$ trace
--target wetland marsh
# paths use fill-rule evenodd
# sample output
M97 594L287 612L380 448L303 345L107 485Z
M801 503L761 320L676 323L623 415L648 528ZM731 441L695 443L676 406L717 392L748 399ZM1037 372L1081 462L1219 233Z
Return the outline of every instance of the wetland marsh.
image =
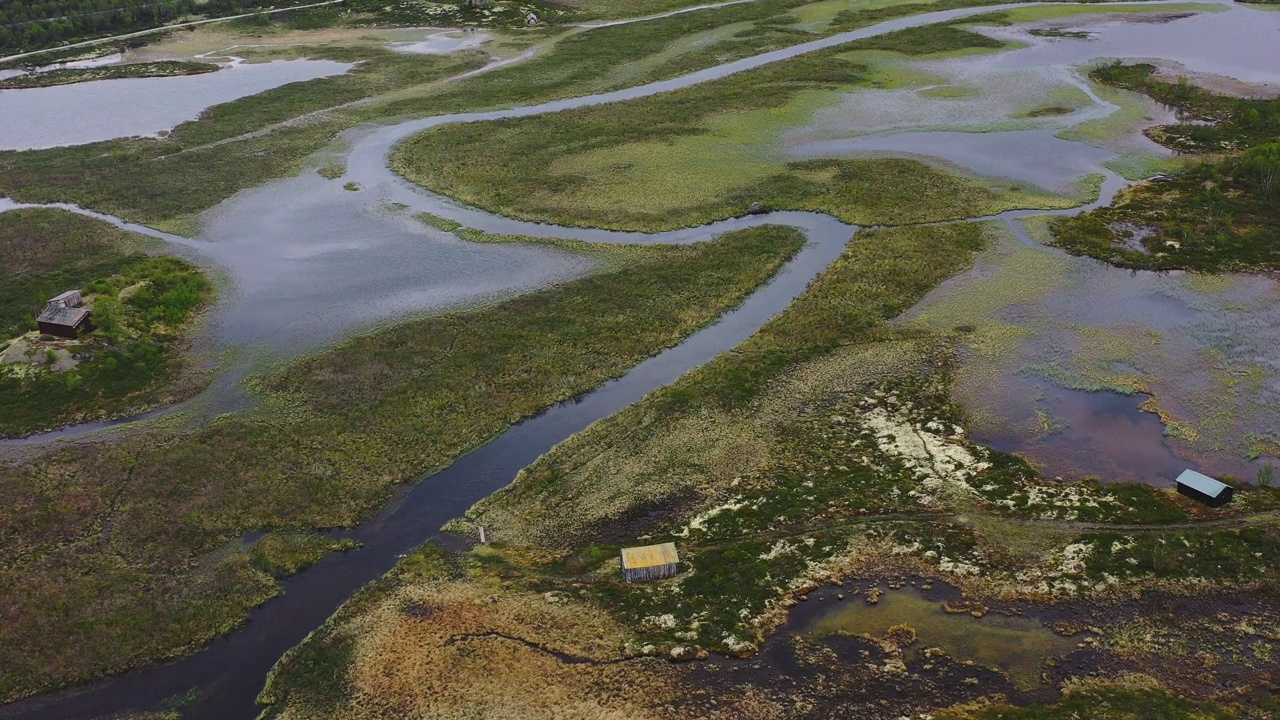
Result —
M206 393L164 421L70 431L12 449L0 477L10 502L0 536L11 540L5 606L6 700L115 673L117 678L0 707L0 717L85 717L174 706L182 717L268 716L831 717L831 697L867 716L1013 717L1020 712L1067 713L1090 701L1219 717L1265 718L1274 637L1275 492L1263 480L1276 455L1275 278L1262 274L1135 273L1047 247L1058 219L1124 202L1123 182L1184 166L1149 128L1178 119L1147 97L1094 80L1088 70L1108 59L1163 60L1199 77L1228 76L1261 92L1276 82L1278 15L1222 3L960 7L763 0L703 9L651 2L656 19L482 32L305 30L282 23L195 32L188 54L204 56L240 31L248 63L194 77L136 79L146 87L298 62L340 71L207 108L165 136L0 154L0 192L113 222L155 238L220 279L219 301L202 319L192 356L223 364ZM674 582L632 587L617 581L618 546L668 538L681 545L682 575ZM1167 490L1182 464L1252 482L1226 510L1205 510ZM904 586L907 577L946 588L949 616ZM848 582L893 588L872 603L832 598ZM1189 644L1208 637L1195 678L1178 668ZM1200 600L1207 587L1232 600L1219 610Z

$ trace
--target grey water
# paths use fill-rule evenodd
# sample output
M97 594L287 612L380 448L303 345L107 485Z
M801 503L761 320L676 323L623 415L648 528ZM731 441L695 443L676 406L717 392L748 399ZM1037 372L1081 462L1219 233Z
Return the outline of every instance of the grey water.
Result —
M982 133L956 132L910 132L810 142L790 148L789 156L799 159L865 154L940 158L983 176L1011 179L1054 191L1070 192L1082 178L1099 171L1103 164L1118 157L1112 151L1056 137L1056 129L1043 129Z
M211 73L174 77L109 79L42 88L0 90L0 150L24 150L83 144L131 136L156 136L186 121L195 119L207 108L287 84L345 73L352 65L326 60L284 60L267 63L233 65Z
M1146 99L1148 121L1102 131L1089 143L1077 141L1070 132L1089 122L1106 120L1121 108L1099 96L1082 76L1082 68L1116 58L1130 61L1161 60L1190 72L1224 75L1249 83L1280 87L1280 13L1209 3L1214 12L1080 16L1019 23L1008 27L972 26L971 30L1015 45L1012 49L937 60L924 59L906 62L912 71L936 78L937 84L970 91L957 97L938 97L916 87L860 89L817 111L809 124L785 131L779 150L788 159L885 155L935 159L983 176L1016 180L1053 191L1068 190L1102 164L1126 155L1167 156L1172 153L1140 134L1142 127L1176 121L1172 112ZM1028 30L1044 26L1088 32L1088 39L1032 36ZM1051 107L1065 111L1061 115L1035 116L1032 111Z
M402 553L435 536L440 525L512 480L517 472L559 442L738 344L791 302L840 253L856 229L815 213L785 212L726 220L706 226L650 235L547 225L502 218L434 196L406 183L387 168L387 156L396 143L423 130L443 124L520 117L652 95L705 82L806 53L897 30L1023 5L1008 5L933 13L891 21L636 88L508 110L422 119L349 133L346 175L337 182L321 183L313 173L278 181L233 197L205 216L205 229L197 239L163 237L229 271L234 288L215 311L211 333L227 342L274 342L246 312L276 312L269 328L284 327L282 353L325 340L351 328L420 309L492 297L590 270L557 250L516 246L475 246L415 225L408 216L424 210L488 232L609 242L695 242L734 229L768 223L799 227L811 241L777 276L717 322L585 396L515 426L439 473L422 479L375 518L344 534L364 543L363 550L328 557L286 582L284 594L252 612L247 625L185 658L0 708L0 718L87 718L158 707L167 700L194 690L195 701L183 708L184 718L247 718L256 715L255 697L269 668L363 584L386 573ZM1110 173L1099 202L1107 201L1124 182ZM340 189L348 181L361 188L355 192ZM1035 211L1020 211L1003 217L1022 217Z

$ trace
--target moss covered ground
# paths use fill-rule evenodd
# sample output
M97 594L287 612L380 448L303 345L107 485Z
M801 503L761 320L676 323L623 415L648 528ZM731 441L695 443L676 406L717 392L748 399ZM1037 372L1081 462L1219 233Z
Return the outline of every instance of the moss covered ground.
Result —
M134 413L174 401L197 390L200 382L183 372L187 364L181 353L185 331L196 312L211 301L213 286L200 270L177 258L145 254L156 247L149 239L116 228L104 222L54 209L27 209L0 214L0 250L7 259L0 271L0 436L21 436L70 423ZM39 336L35 319L50 298L72 289L82 290L96 329L75 340Z
M5 668L0 697L11 698L182 653L241 622L246 610L278 591L270 573L303 566L319 549L316 538L246 555L236 540L251 530L308 531L355 524L385 502L394 484L413 480L494 436L509 424L590 389L719 316L768 278L803 244L796 230L765 227L690 246L647 248L602 274L481 309L420 320L364 336L297 362L257 381L266 410L228 416L194 429L160 428L72 448L53 448L20 464L0 464L0 536L4 539L0 652Z

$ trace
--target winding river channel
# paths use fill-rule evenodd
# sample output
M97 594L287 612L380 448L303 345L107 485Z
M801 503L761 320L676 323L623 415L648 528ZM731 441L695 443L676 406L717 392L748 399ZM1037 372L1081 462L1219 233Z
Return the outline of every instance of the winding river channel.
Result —
M932 13L897 19L643 86L514 109L416 119L389 126L366 127L347 133L346 175L338 182L324 181L310 172L239 195L209 214L206 231L199 240L178 237L72 206L55 206L102 219L178 246L225 268L241 284L213 320L228 342L258 337L253 328L241 327L240 306L259 300L254 283L292 282L277 275L283 265L263 265L260 257L236 260L237 234L252 238L267 209L288 205L288 215L270 214L268 222L280 222L344 198L366 209L344 220L405 232L410 212L429 212L487 232L614 243L687 243L705 240L728 231L765 224L796 226L810 241L773 279L719 320L582 397L555 406L513 427L443 470L403 489L378 516L341 535L360 541L362 550L329 556L285 582L283 594L251 612L248 623L190 656L90 684L0 707L0 718L86 718L157 708L172 698L192 692L195 699L183 706L183 717L228 720L256 716L255 699L270 668L285 651L302 641L360 587L386 573L405 552L434 537L445 522L463 513L475 502L511 482L518 471L573 434L627 406L745 340L799 295L814 277L839 256L858 228L818 213L781 212L730 219L695 228L652 234L547 225L504 218L430 194L404 181L389 170L388 155L397 143L424 130L452 123L491 121L627 100L688 87L814 51L899 30L1027 5L1010 4ZM554 249L498 246L475 248L444 234L416 228L409 235L422 245L421 253L469 253L467 263L495 262L529 270L518 282L482 287L485 294L514 292L589 272L589 262ZM1106 178L1098 200L1075 212L1109 202L1126 181L1098 167ZM353 314L335 323L341 331L396 314L383 308L381 317ZM345 300L384 280L375 274L355 281L340 295ZM281 264L308 248L280 233ZM58 440L100 429L92 425L28 440L35 442ZM387 214L368 213L372 201L408 206L406 211ZM1003 220L1046 214L1044 210L1024 210L992 217ZM475 297L473 292L434 298L438 306ZM337 190L343 183L357 183L360 193ZM333 252L358 253L370 249L352 245ZM0 211L23 206L0 198ZM303 318L305 306L280 310Z

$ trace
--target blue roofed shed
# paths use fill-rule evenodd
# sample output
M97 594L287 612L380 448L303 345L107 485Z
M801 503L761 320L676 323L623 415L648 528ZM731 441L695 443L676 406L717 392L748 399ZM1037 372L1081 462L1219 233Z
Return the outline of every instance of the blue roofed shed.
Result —
M1179 475L1176 481L1178 492L1213 507L1223 506L1233 498L1233 487L1193 470L1188 469Z

